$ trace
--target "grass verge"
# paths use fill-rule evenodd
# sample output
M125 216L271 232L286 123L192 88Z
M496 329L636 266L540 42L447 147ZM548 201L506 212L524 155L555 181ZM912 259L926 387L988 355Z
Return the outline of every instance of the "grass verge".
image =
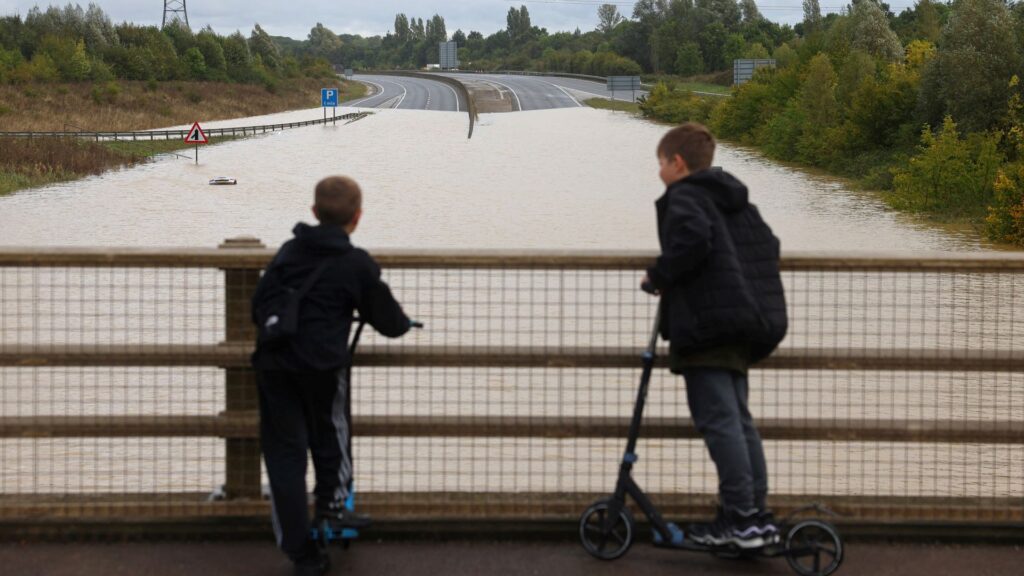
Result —
M639 105L634 102L630 102L619 100L610 100L602 98L592 98L584 101L584 103L593 108L597 109L618 111L622 111L639 114L640 112Z
M0 131L121 131L144 130L191 123L196 120L207 121L259 115L320 106L320 88L334 86L340 87L342 102L366 96L367 86L357 82L316 79L298 79L276 85L273 90L257 85L186 82L113 82L101 85L79 84L0 85ZM76 179L136 164L157 155L193 148L180 141L92 142L75 139L0 139L0 196L27 188ZM212 145L232 138L210 139Z
M192 149L193 145L178 140L134 142L127 141L105 142L95 142L72 139L47 138L43 139L0 138L0 196L22 189L77 179L111 170L134 165L160 154ZM232 138L211 138L210 144L226 141Z
M271 90L260 85L201 82L134 82L122 81L105 83L0 85L0 131L125 131L154 129L162 127L260 115L319 107L321 87L340 87L342 101L363 97L367 87L357 82L303 78L280 83Z

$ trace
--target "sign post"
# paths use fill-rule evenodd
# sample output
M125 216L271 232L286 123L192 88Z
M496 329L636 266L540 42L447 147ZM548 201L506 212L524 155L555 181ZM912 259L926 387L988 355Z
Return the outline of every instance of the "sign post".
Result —
M607 89L612 92L612 100L615 101L615 91L621 90L632 91L633 95L633 99L635 102L635 91L641 88L640 76L609 76L607 79Z
M198 144L208 144L208 139L197 120L192 126L185 137L184 142L194 144L196 145L195 152L195 163L198 164Z
M338 105L339 95L339 89L335 88L322 88L321 93L322 106L324 109L324 122L326 123L327 116L326 111L328 107L332 108L332 123L336 124L336 109Z

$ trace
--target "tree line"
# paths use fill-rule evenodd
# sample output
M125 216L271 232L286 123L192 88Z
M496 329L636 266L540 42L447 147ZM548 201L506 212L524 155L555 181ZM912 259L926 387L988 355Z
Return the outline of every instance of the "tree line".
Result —
M127 23L114 26L97 6L34 9L22 17L0 17L0 82L73 81L115 78L147 80L197 79L274 84L284 77L330 74L330 65L360 69L419 68L436 61L439 41L457 41L462 68L486 70L508 69L605 75L646 74L662 81L640 106L646 115L671 122L706 121L722 137L757 146L773 157L819 167L860 180L869 187L886 191L891 204L904 209L979 222L993 239L1024 244L1024 115L1019 78L1024 77L1024 2L1004 0L922 0L897 14L879 0L855 0L839 13L822 14L818 0L803 0L803 20L792 26L771 22L761 15L754 0L638 0L627 18L612 4L598 6L595 29L551 32L534 24L526 6L508 8L505 27L486 36L478 31L449 33L445 19L438 13L427 19L397 13L392 30L383 36L340 35L318 22L303 40L271 36L257 24L248 38L237 32L223 37L206 28L195 34L183 26L143 27ZM728 83L734 58L774 58L776 67L759 71L752 81L733 89L732 98L711 101L673 87L674 77L702 75Z
M271 90L283 79L305 76L324 76L332 73L327 61L310 57L300 58L283 54L277 43L257 24L247 38L240 31L224 37L208 27L195 33L176 20L162 28L124 23L116 24L94 3L85 8L70 4L64 7L33 8L24 16L0 16L0 83L109 81L114 79L163 81L180 80L262 83Z
M1024 76L1024 4L995 0L960 0L947 4L924 0L897 15L873 0L857 0L841 13L822 17L816 0L804 0L805 19L794 29L795 36L771 50L777 67L758 71L753 80L733 90L733 97L716 103L673 88L670 83L659 84L640 107L646 115L673 122L692 120L707 122L719 136L759 147L773 158L807 164L859 180L867 187L884 191L892 206L941 218L972 222L993 240L1024 245L1024 122L1020 78Z

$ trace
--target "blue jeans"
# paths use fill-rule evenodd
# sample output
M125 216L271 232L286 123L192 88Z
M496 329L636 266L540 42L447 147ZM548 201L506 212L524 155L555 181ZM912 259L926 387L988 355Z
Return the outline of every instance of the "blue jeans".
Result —
M718 472L721 504L726 507L743 510L754 508L765 510L768 487L766 463L761 440L747 406L748 384L746 375L722 368L687 368L682 371L686 382L687 400L696 428L704 439Z

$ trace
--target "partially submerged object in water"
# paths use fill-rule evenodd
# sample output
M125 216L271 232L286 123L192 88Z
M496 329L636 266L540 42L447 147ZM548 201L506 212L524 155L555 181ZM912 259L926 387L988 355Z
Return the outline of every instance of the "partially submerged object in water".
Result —
M210 185L233 185L237 184L237 179L225 177L223 176L212 178L209 182Z

